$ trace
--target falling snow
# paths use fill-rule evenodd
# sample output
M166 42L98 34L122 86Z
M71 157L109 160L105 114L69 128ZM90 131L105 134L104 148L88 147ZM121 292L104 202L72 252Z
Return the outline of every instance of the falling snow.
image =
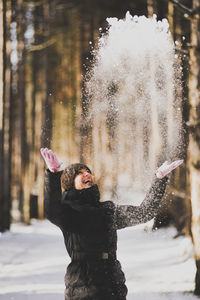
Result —
M161 161L180 159L182 154L182 118L181 111L177 109L180 105L181 88L180 79L181 70L178 61L179 57L175 53L175 46L178 42L173 42L169 29L169 25L167 20L158 21L155 15L150 19L143 16L132 16L127 12L125 19L107 18L108 26L106 33L102 34L92 52L94 57L91 68L86 75L86 94L89 108L88 120L93 122L94 149L98 149L100 143L95 128L103 128L107 126L109 134L103 136L105 146L113 140L114 150L121 172L132 174L139 181L148 183L158 164L157 158L161 158Z

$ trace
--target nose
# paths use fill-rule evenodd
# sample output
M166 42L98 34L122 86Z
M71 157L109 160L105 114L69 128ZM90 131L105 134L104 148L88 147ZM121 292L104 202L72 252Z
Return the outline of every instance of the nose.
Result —
M90 172L86 171L82 174L85 176L89 174L89 173Z

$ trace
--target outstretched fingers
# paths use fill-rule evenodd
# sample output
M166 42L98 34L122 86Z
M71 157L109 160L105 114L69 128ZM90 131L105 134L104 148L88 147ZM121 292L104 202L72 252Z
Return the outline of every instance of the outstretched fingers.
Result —
M183 163L183 160L177 160L175 161L171 163L170 163L166 161L158 168L156 172L156 176L161 179L162 178L168 174L173 170L179 166Z
M54 160L55 154L50 150L48 150L47 155L49 160L52 161Z
M40 150L41 156L42 154L43 159L46 159L46 148L41 148Z
M177 160L173 162L172 162L169 167L170 170L173 170L179 166L183 163L183 160Z
M53 151L47 148L41 148L40 150L41 154L45 161L48 160L52 160L55 154L52 152Z

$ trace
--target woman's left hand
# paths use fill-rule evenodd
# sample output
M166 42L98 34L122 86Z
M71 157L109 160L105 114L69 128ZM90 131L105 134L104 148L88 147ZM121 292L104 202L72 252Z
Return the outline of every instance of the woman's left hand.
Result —
M156 174L157 178L161 179L162 178L166 176L168 174L173 170L179 166L183 163L183 160L177 160L175 161L171 163L170 163L167 161L166 161L157 169Z

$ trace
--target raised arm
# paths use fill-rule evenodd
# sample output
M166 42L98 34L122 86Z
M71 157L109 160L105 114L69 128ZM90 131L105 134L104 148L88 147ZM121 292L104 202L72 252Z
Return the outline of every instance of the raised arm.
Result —
M115 217L116 225L117 229L126 228L124 227L133 226L141 223L145 223L149 221L154 218L157 212L160 203L165 191L167 181L167 177L164 177L168 174L174 169L184 162L183 160L179 160L170 164L166 162L157 169L156 173L156 177L151 187L142 203L138 206L126 205L122 205L116 206Z
M61 200L62 194L61 187L60 178L62 174L62 171L52 173L49 169L45 171L45 178L44 199L44 207L45 217L48 219L53 223L58 226L62 226L63 220L63 210L61 204Z
M159 205L164 194L167 180L166 176L165 178L161 179L155 179L154 183L153 184L142 203L138 206L126 205L122 205L116 206L116 214L115 216L117 229L121 229L127 227L136 225L141 223L145 223L149 221L156 215Z
M59 171L61 163L59 161L54 152L46 148L42 148L41 151L42 157L43 157L48 168L45 172L45 187L44 200L45 216L53 223L58 226L63 230L79 233L103 231L109 215L112 210L108 204L103 206L99 204L99 206L95 207L86 204L84 205L77 205L76 196L74 200L70 203L65 201L69 194L72 193L72 190L62 192L61 187L61 180L62 171ZM86 193L88 189L83 189L82 191L74 190L74 192L77 196L79 192ZM93 185L93 190L95 187Z
M61 164L62 164L58 159L55 153L51 150L47 148L41 148L40 151L48 169L45 172L45 180L44 201L44 208L45 216L53 223L59 226L61 226L63 217L63 213L61 205L61 199L62 195L60 179L62 174L62 171L60 171Z

